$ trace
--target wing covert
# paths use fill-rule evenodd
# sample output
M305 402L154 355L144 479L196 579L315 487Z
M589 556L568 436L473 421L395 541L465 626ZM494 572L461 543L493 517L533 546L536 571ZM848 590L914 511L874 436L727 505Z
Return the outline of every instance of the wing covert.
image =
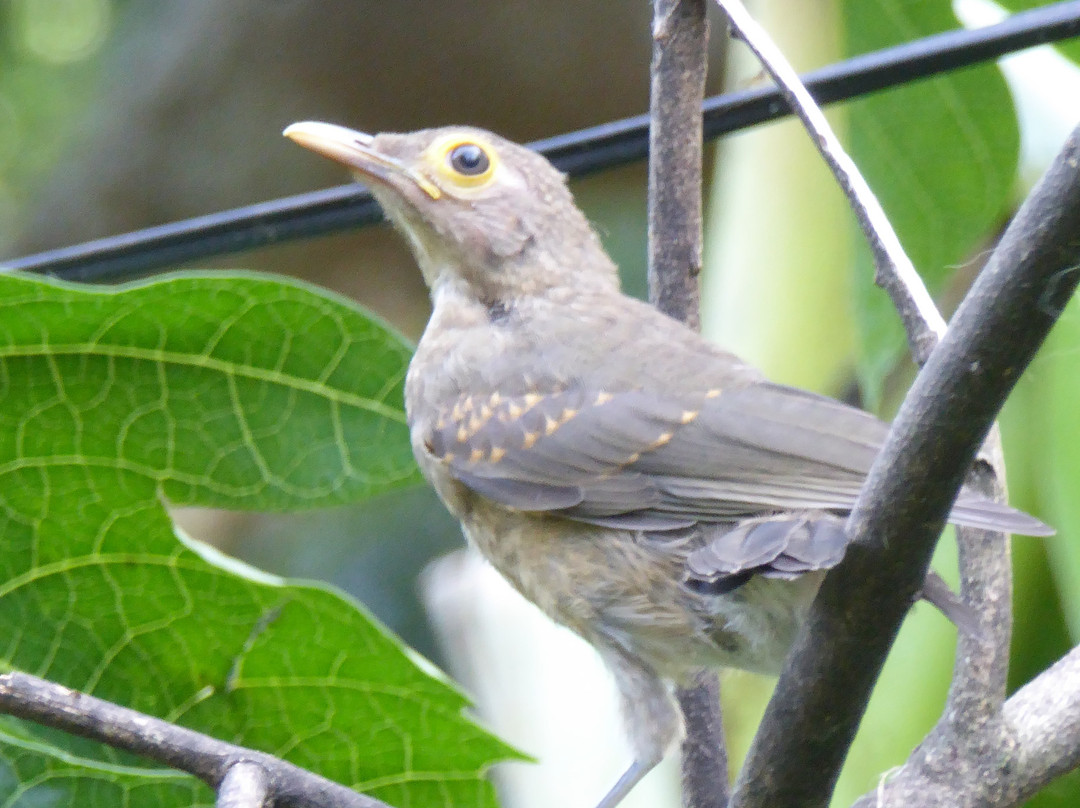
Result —
M488 498L513 508L552 512L595 524L658 530L684 527L699 521L721 521L791 509L840 510L849 507L886 431L885 425L865 413L833 401L779 385L757 384L732 390L659 393L637 390L613 392L577 388L518 396L462 396L441 413L426 439L426 448L464 484Z

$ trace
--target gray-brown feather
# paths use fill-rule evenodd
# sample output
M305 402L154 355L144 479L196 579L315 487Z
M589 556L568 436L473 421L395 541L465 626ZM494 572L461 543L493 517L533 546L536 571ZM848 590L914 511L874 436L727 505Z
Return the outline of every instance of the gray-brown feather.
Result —
M842 559L846 543L841 515L851 508L888 427L864 412L822 397L771 383L756 383L726 391L715 388L689 392L609 391L579 387L513 396L461 396L441 410L426 439L426 449L462 484L488 499L516 510L548 513L599 526L659 533L701 526L702 547L689 556L687 576L700 584L721 586L746 572L791 579L805 572L830 568ZM955 523L1039 533L1040 523L1020 512L964 493L950 516Z
M559 510L563 515L586 520L637 513L670 518L673 529L692 521L719 521L783 510L849 508L884 433L884 425L859 411L776 385L762 385L725 392L713 389L690 393L616 392L576 389L518 397L491 396L483 400L464 395L441 413L430 434L428 448L435 457L444 460L456 477L483 485L486 495L513 507L525 484L537 487L535 510Z

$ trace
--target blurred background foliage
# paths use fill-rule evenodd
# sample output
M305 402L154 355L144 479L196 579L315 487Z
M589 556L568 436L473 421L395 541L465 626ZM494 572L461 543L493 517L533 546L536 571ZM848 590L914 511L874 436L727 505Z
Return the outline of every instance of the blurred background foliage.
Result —
M447 4L230 0L171 4L142 0L3 0L0 4L0 248L6 256L50 248L344 181L341 171L284 143L278 133L294 119L325 119L375 131L468 122L526 141L647 109L650 4L589 0L468 0ZM864 402L886 416L894 409L913 373L890 304L872 285L868 260L841 198L798 126L784 122L733 136L709 153L703 326L709 335L761 366L776 379ZM1076 79L1068 60L1045 53L999 68L979 67L846 105L831 112L944 310L954 307L1027 185L1078 117ZM1012 685L1017 688L1073 645L1080 628L1080 445L1074 418L1080 394L1080 316L1073 305L1008 405L1003 422L1013 501L1060 528L1046 543L1016 540L1016 617ZM460 534L425 487L387 494L362 507L285 517L213 512L180 514L190 531L271 572L331 581L352 592L421 653L455 666L483 698L486 685L464 671L457 652L436 642L418 598L418 574L428 561L461 545ZM939 616L917 606L901 634L837 792L836 805L846 805L906 757L940 712L951 668L954 634ZM957 10L967 22L981 23L996 12L981 4L929 0L760 0L755 7L800 70L957 25ZM346 292L415 338L426 319L426 294L404 246L385 227L218 258L211 265L284 272ZM636 294L644 294L645 167L637 164L574 183L574 190ZM725 676L726 718L735 765L745 749L773 682L735 672ZM714 14L710 91L761 82L760 70L738 47L727 57L719 18ZM496 645L499 662L465 665L511 670L540 640L519 637ZM1037 806L1080 805L1080 778L1069 776L1030 803ZM956 553L947 539L939 551L938 569L952 574ZM526 733L510 740L545 758ZM563 741L574 731L564 725L553 730ZM553 769L543 776L578 782ZM1076 58L1075 43L1058 52ZM1010 8L1041 4L1010 0Z

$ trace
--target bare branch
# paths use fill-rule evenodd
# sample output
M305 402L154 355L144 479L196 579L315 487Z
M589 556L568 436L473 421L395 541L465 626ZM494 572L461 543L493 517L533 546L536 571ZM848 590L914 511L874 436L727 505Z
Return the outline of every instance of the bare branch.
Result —
M386 804L268 754L230 744L168 722L61 686L20 671L0 675L0 711L73 734L101 742L194 775L216 790L222 783L237 764L261 769L273 805L294 808L390 808ZM250 780L250 772L243 779Z
M949 702L941 720L922 748L935 747L937 740L964 737L970 745L989 735L983 730L997 719L1005 694L1011 621L1011 571L1007 538L1001 534L966 529L959 531L962 582L965 598L984 623L984 636L961 635ZM734 34L745 40L780 85L781 91L809 130L852 205L874 252L878 283L888 290L901 315L915 359L923 364L945 330L943 322L873 195L836 139L813 99L767 36L746 13L737 0L718 0L729 15ZM989 496L1004 499L1004 469L996 429L987 449L993 454L993 470L984 469L973 484ZM865 699L876 675L866 681Z
M736 806L826 805L871 689L901 621L926 572L933 546L965 473L1001 405L1073 293L1080 276L1080 136L1078 128L1015 217L953 319L948 331L913 384L847 524L854 541L843 563L827 576L788 661L744 768L733 801ZM1023 769L1023 760L982 760L982 764ZM1075 716L1061 717L1067 728L1078 722ZM1075 699L1062 707L1072 710L1080 704Z
M1012 759L1022 761L1022 768L1012 774L1016 798L1014 804L1023 801L1059 776L1080 766L1080 647L1075 649L1019 691L1005 703L1004 716L1006 728L1013 733L1016 750Z
M702 196L701 189L703 134L701 111L707 68L708 27L705 0L654 0L649 147L649 207L648 234L650 299L661 311L696 328L700 326L698 281L702 260ZM721 808L727 804L728 774L719 699L719 679L715 673L701 671L694 685L675 691L684 719L687 733L682 748L683 804L692 808Z
M962 598L979 618L983 634L982 638L960 631L949 696L941 721L950 725L950 730L966 736L980 731L985 723L997 718L1006 696L1012 623L1012 574L1009 538L1006 534L969 528L957 528ZM967 489L978 491L988 498L1003 502L1007 500L1004 482L1005 474L999 431L995 425L981 450L987 464L978 463L966 482ZM940 726L933 731L946 731Z
M699 277L702 260L702 207L701 184L703 137L701 109L705 86L708 31L705 0L654 0L653 55L651 70L649 154L649 210L648 233L650 299L661 311L695 328L699 326Z
M937 341L945 331L945 324L874 194L851 159L843 149L821 111L784 56L738 0L716 0L727 16L734 36L745 42L779 86L781 92L811 134L817 148L849 200L872 251L876 270L875 279L890 295L903 321L913 355L919 364L924 363Z
M859 801L858 805L959 806L1013 804L1005 795L1017 790L1013 760L1019 751L1001 718L1006 689L1011 621L1011 564L1007 536L1000 533L961 528L957 533L961 557L962 588L966 601L979 616L986 637L960 634L952 682L946 707L939 721L901 769L885 778L875 792ZM988 496L999 499L1005 494L1000 482L1001 464L1000 441L996 428L986 442L995 455L989 462L993 469L978 464L967 484Z
M269 790L266 773L259 765L248 762L239 762L229 768L218 789L216 808L262 808L268 804Z
M729 796L728 777L728 762L720 706L720 685L717 673L710 671L700 671L693 687L679 688L676 692L685 722L687 735L682 745L682 801L685 808L724 808L728 803Z
M853 808L1010 808L1023 803L1056 778L1080 765L1080 649L1075 649L1005 702L1003 717L970 736L962 733L933 735L902 769L892 775L875 790L859 799Z

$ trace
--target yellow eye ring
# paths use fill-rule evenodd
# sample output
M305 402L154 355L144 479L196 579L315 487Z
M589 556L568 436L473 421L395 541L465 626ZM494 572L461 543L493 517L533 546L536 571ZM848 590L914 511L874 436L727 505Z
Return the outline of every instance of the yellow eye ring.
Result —
M490 147L471 139L463 138L454 138L437 147L434 153L436 168L441 177L458 187L475 188L486 184L493 178L498 162L496 155Z

